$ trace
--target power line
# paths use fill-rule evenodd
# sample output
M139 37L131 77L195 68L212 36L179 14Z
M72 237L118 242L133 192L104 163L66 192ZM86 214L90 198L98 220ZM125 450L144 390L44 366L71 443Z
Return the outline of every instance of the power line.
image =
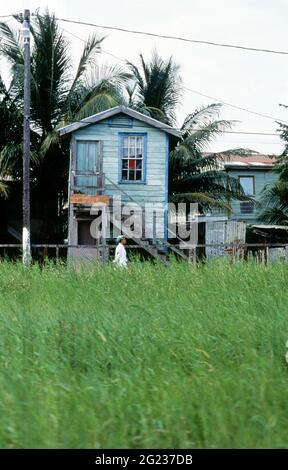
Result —
M279 138L279 134L275 133L266 133L260 132L238 131L221 131L221 133L224 132L223 133L247 135L253 135L270 136L278 136ZM197 129L197 131L201 131L201 129Z
M163 35L155 33L145 31L133 30L125 28L103 25L81 21L71 20L63 18L57 18L58 21L87 26L100 28L103 29L113 30L131 34L135 34L166 39L176 40L184 42L200 44L213 46L220 47L231 48L248 51L275 54L288 55L288 51L276 50L263 48L259 48L237 45L233 44L221 43L210 41L192 39L178 36L167 35Z
M209 99L213 100L230 107L239 110L255 115L271 120L280 122L288 125L288 122L285 121L281 119L265 114L232 104L226 101L211 96L190 88L185 86L183 86L184 89L190 92ZM114 58L119 60L125 63L127 62L126 60L112 53L102 49L102 52L113 57ZM63 31L67 32L69 34L79 40L85 43L84 39L78 36L62 27Z
M288 122L285 121L279 118L273 117L269 115L257 112L250 109L245 108L211 96L185 86L182 86L185 90L203 97L207 98L225 105L235 109L239 110L258 116L271 120L280 122L285 124L288 125ZM113 57L114 58L119 60L125 63L128 61L112 53L102 49L102 52ZM62 27L63 30L77 39L85 43L85 40L81 38L73 33L67 30Z
M261 113L236 105L230 103L205 94L192 89L185 86L182 87L185 89L191 92L196 94L221 103L227 106L256 115L265 118L275 121L278 121L288 125L288 122L285 121L275 117Z
M150 36L165 39L176 40L191 43L193 43L214 46L218 47L233 48L246 51L258 52L276 54L284 55L288 55L288 51L278 50L263 48L259 48L248 46L243 46L234 44L220 43L211 41L201 40L192 39L178 36L167 35L163 35L155 33L145 31L133 30L125 28L115 27L113 26L101 25L94 23L90 23L81 21L71 20L63 18L55 18L59 21L87 26L95 27L103 29L113 30L127 33L132 34L136 34ZM12 14L8 15L0 15L0 18L5 18L12 17L15 15ZM83 40L72 33L68 33L81 40Z
M114 54L103 49L102 48L103 53L108 55L114 58L122 61L126 63L128 62L124 59L119 58L119 57Z
M280 142L272 142L254 141L244 141L244 143L241 139L241 145L249 145L253 144L253 146L256 145L272 145L283 146L285 145L284 141L283 143L279 141ZM218 144L220 143L223 144L228 144L228 142L224 140L220 140L216 139L218 140L214 142ZM238 141L234 142L230 142L229 145L236 144Z
M102 52L112 57L125 63L127 63L128 62L124 59L112 53L107 51L102 48L101 51ZM73 33L62 27L62 30L84 43L87 42L84 39L78 36Z
M62 27L62 30L69 34L75 38L83 42L84 44L86 41L84 39L78 36L73 33Z

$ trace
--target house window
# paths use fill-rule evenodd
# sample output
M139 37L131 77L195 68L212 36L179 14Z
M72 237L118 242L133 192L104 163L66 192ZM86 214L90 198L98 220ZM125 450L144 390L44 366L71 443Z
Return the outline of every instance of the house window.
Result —
M253 196L255 193L255 187L254 180L254 176L239 176L239 182L241 185L246 196Z
M120 166L120 182L136 182L140 183L145 181L145 165L146 143L146 138L147 138L145 134L121 134L120 145L121 145L120 152L121 157Z
M254 203L252 202L240 202L240 213L244 215L247 214L253 214L254 212Z

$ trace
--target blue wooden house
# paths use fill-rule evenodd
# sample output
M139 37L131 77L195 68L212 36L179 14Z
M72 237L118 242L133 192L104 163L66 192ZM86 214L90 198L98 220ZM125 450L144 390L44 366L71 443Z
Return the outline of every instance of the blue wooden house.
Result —
M97 244L97 240L91 234L91 224L93 220L93 205L101 203L110 212L112 202L115 198L121 200L121 204L144 206L150 206L145 212L145 220L142 224L146 231L142 235L140 240L135 238L135 242L151 254L157 256L158 248L167 238L167 215L166 204L168 200L168 157L171 140L179 139L180 135L179 131L156 120L124 106L119 106L94 115L60 129L59 133L62 138L66 136L70 137L69 215L69 225L68 244L79 248L73 249L73 255L82 256L84 252L90 257L94 256L97 250L89 250L89 246ZM106 233L104 242L113 239L110 228ZM157 219L153 210L157 209Z
M235 156L229 159L229 161L225 162L225 168L229 175L238 178L239 181L246 195L251 197L252 201L251 202L239 201L234 201L232 204L233 211L229 218L240 221L244 221L248 224L256 224L259 213L259 208L257 204L259 202L263 189L267 186L277 181L278 175L273 170L275 159L267 155L256 154L249 157L241 158Z
M250 225L257 223L257 218L259 214L259 208L256 202L259 202L263 189L268 185L273 183L277 180L278 176L276 172L273 169L276 159L267 155L253 154L254 155L244 157L236 156L231 156L228 160L224 162L224 170L232 177L237 178L243 189L245 194L251 198L251 201L232 201L232 212L228 218L237 221L243 221Z

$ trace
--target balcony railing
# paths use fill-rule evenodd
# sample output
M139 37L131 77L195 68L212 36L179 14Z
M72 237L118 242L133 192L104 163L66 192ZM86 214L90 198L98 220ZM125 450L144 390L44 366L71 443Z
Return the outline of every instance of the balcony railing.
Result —
M86 172L72 171L71 186L71 193L76 193L87 194L92 195L103 194L105 187L105 174L97 172Z

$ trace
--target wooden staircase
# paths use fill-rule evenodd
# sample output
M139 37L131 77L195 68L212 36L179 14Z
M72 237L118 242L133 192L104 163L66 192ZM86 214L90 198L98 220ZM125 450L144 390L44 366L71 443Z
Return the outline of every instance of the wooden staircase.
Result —
M168 262L167 255L169 250L186 261L189 261L189 257L181 250L168 242L169 241L164 241L163 244L167 249L167 253L161 253L160 248L157 244L152 241L154 240L141 238L131 236L131 232L125 231L125 227L122 222L126 221L122 219L121 222L114 219L112 221L114 226L125 236L136 244L145 251L151 256L158 261L167 265L169 264Z
M111 219L112 224L119 230L119 233L121 233L136 244L152 257L163 264L168 265L167 254L161 252L158 245L150 239L140 238L131 236L131 232L125 231L124 219L118 221L113 216ZM103 194L105 184L105 180L106 180L124 195L127 199L133 203L138 204L129 194L124 191L122 187L113 182L108 176L102 173L101 178L101 184L102 186L101 191L97 191L97 194L102 194L102 197L106 197ZM165 240L164 245L167 249L167 251L170 250L179 256L189 262L189 258L179 249ZM111 210L108 203L107 207ZM103 257L106 258L106 256Z
M119 231L130 240L131 240L150 255L151 256L158 261L162 262L160 263L168 264L167 257L166 255L159 252L159 250L158 246L149 240L141 238L131 236L131 233L125 230L125 228L121 222L114 219L112 221L113 224Z

